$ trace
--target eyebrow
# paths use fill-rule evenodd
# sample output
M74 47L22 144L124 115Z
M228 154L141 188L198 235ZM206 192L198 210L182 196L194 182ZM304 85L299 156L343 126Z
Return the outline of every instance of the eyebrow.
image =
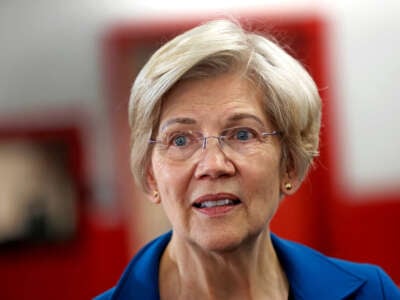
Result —
M252 114L246 113L238 113L228 118L228 121L232 122L244 120L242 119L252 119L254 120L262 126L266 126L265 125L261 119L256 116Z
M186 124L190 125L198 123L194 119L190 118L179 117L177 118L173 118L166 121L161 127L161 131L163 131L168 127L173 124ZM246 113L237 113L228 118L227 122L235 122L240 121L244 119L252 119L254 120L262 126L264 126L264 124L261 119L256 116L252 114Z
M169 126L172 124L177 124L175 123L182 124L195 124L197 123L196 120L189 118L174 118L166 121L161 127L161 131L163 131Z

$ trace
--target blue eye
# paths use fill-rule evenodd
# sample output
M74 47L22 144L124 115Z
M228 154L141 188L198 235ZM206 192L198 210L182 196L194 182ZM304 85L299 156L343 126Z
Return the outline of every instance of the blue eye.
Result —
M242 129L238 130L235 134L235 138L239 140L247 140L251 138L252 138L251 134L248 130L244 129Z
M187 143L187 137L183 135L180 135L176 137L173 140L173 145L176 146L181 147L186 145Z

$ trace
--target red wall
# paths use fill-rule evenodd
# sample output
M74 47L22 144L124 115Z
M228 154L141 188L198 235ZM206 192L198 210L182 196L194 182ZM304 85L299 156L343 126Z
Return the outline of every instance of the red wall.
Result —
M0 247L0 300L48 299L70 299L79 300L90 299L106 287L110 287L118 278L128 260L127 234L125 225L121 222L113 226L103 227L100 216L96 216L91 206L93 199L87 184L88 180L85 176L85 156L80 129L76 127L37 129L20 127L16 128L7 127L0 130L0 139L27 138L31 140L46 141L55 139L65 142L69 147L68 162L69 170L73 178L78 196L78 228L75 236L70 240L54 243L29 243Z
M123 228L116 228L112 230L103 230L90 223L82 224L80 236L76 240L64 244L49 246L39 246L12 251L3 249L0 253L0 280L1 284L0 299L6 300L43 299L74 299L78 300L90 299L104 289L111 286L119 277L127 261L127 254L126 233Z

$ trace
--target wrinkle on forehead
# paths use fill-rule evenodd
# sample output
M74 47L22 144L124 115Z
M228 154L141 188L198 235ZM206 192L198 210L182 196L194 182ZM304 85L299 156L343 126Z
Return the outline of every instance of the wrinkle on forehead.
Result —
M161 130L177 121L186 124L193 124L200 121L208 123L214 121L219 123L228 121L240 121L240 119L251 118L265 126L269 124L264 110L263 97L260 87L256 87L252 82L245 78L234 73L227 73L213 77L200 79L186 80L177 84L164 98L161 111L160 122ZM188 120L193 118L193 122Z

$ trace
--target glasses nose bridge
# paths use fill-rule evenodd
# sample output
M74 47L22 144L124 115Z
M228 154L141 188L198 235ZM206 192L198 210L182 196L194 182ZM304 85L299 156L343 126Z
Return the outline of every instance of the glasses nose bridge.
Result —
M217 140L218 141L218 145L222 150L223 142L222 136L204 136L203 139L202 143L201 148L203 151L206 149L208 143L208 139L212 138Z

